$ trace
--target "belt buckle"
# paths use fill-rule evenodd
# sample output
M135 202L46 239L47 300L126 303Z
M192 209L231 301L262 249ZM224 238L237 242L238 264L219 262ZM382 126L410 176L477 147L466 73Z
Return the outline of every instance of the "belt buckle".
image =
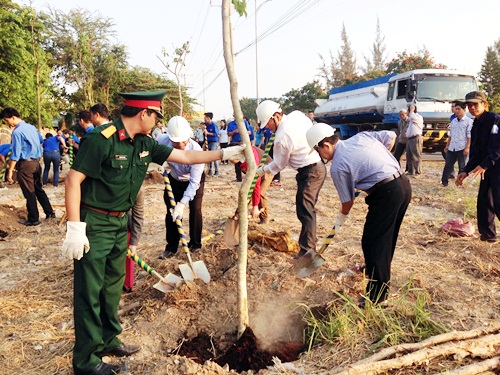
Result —
M124 217L126 213L127 212L120 212L117 217L120 218Z

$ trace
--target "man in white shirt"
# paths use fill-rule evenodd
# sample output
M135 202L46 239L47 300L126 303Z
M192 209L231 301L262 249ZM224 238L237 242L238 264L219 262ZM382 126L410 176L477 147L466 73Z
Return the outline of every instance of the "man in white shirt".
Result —
M417 107L412 103L409 107L409 122L406 134L407 136L406 150L407 168L407 174L416 177L421 175L422 154L423 146L423 140L422 133L424 125L422 116L417 113Z
M455 114L455 118L451 121L449 136L444 150L446 154L445 160L445 164L440 185L444 187L448 186L448 181L453 171L455 163L458 159L459 174L462 173L466 164L469 153L471 141L471 132L473 121L472 119L466 116L466 106L465 102L456 101L453 113Z
M287 115L283 114L279 104L270 100L265 100L259 104L256 111L258 119L261 124L261 128L268 127L275 135L273 161L257 170L257 175L262 176L266 173L274 175L288 166L297 170L296 214L302 225L299 240L300 250L296 258L303 256L310 250L316 251L316 214L315 205L326 176L326 169L318 153L312 153L306 138L306 132L313 126L309 118L300 111L294 111Z
M177 251L180 239L175 220L178 216L182 220L185 206L189 204L189 241L188 246L191 251L197 251L201 249L202 217L202 203L204 191L205 174L204 173L204 164L193 164L189 165L166 161L171 169L168 175L173 194L177 205L173 207L166 191L164 193L164 201L167 207L167 213L165 219L167 244L164 251L160 256L161 259L169 258L175 255ZM201 147L191 138L192 134L192 130L187 120L180 116L175 116L167 123L167 133L158 137L158 143L182 150L197 150L201 151Z

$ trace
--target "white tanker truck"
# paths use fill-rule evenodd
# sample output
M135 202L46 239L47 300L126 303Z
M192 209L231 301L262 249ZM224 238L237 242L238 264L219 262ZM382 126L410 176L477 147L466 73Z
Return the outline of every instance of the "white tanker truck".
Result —
M421 69L381 77L371 80L332 89L328 99L317 99L315 102L317 106L314 112L316 121L329 124L340 130L342 138L347 138L355 134L359 131L371 129L380 130L389 130L397 128L400 109L407 108L410 103L415 104L418 112L424 117L424 152L434 152L443 150L446 143L451 113L451 102L455 100L463 100L468 92L479 90L474 74L452 70L436 69Z

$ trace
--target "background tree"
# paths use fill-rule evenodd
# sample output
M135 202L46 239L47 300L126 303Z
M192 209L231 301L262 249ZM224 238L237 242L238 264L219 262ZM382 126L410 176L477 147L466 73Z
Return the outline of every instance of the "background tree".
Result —
M240 101L240 106L244 116L250 119L257 121L256 110L257 106L257 102L255 98L251 98L243 97Z
M488 47L486 53L479 75L479 80L482 88L488 95L489 109L496 112L500 110L500 39L498 39L493 46Z
M406 50L401 53L397 53L397 57L393 58L387 65L386 74L401 73L411 70L418 69L434 68L439 69L444 69L447 67L444 65L435 63L431 56L429 51L425 47L421 49L416 53L411 53L409 54Z
M107 68L112 70L126 63L126 53L123 47L114 46L110 43L110 39L115 36L112 20L103 16L91 14L88 10L78 9L73 9L66 14L58 10L50 10L50 17L46 23L50 33L46 41L46 48L51 54L53 59L54 77L59 85L66 85L75 90L70 96L70 102L78 108L87 108L99 101L97 92L106 93L107 89L101 87L111 84L104 79L112 77L115 72L103 71ZM103 75L103 79L97 78L99 73ZM106 100L106 95L100 98Z
M175 76L177 84L178 90L178 95L177 97L179 102L178 106L179 110L179 115L183 117L183 100L182 89L183 85L181 83L182 71L185 66L186 57L189 52L189 40L180 47L174 48L174 52L168 53L164 47L162 52L163 58L158 57L158 58L167 70Z
M319 55L322 63L319 69L320 71L320 76L325 80L327 87L331 88L343 86L347 84L359 82L360 78L357 72L357 64L355 54L351 46L344 24L343 23L341 35L342 44L340 50L337 51L337 57L334 57L330 49L330 61L326 62L322 55Z
M314 109L314 100L320 98L327 98L329 94L325 93L318 80L315 80L298 89L293 89L285 94L283 96L283 102L282 106L284 113L288 113L294 110L299 110L307 114L307 112Z
M46 63L47 55L40 45L40 40L44 38L45 27L40 21L38 15L34 14L30 7L19 6L10 0L0 0L0 107L12 106L19 110L24 120L40 127L44 125L50 125L54 112L54 108L51 102L43 95L51 90L50 69ZM40 112L37 108L37 86L40 93Z
M372 46L370 59L364 56L366 66L363 70L363 76L368 79L371 79L383 76L387 73L385 73L386 58L385 53L386 49L385 42L385 38L381 31L379 18L377 16L376 36L375 40Z

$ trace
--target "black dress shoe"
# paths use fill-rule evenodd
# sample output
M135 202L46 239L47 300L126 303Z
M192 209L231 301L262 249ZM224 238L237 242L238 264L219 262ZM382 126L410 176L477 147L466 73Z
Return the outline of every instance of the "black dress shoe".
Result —
M101 362L89 371L85 372L79 372L75 371L75 374L80 375L112 375L117 374L121 372L121 370L120 366L105 363L101 361Z
M175 256L176 252L174 252L166 250L167 251L162 252L162 253L159 257L159 259L167 259L172 257Z
M24 221L19 221L19 223L24 225L27 226L35 226L40 225L40 221L38 220L33 222L28 220Z
M56 217L55 213L50 213L52 214L48 214L46 215L46 219L51 219L56 218Z
M127 345L123 343L122 342L119 346L112 350L107 353L102 354L102 356L110 355L118 357L126 357L131 355L141 350L139 346L129 345Z

